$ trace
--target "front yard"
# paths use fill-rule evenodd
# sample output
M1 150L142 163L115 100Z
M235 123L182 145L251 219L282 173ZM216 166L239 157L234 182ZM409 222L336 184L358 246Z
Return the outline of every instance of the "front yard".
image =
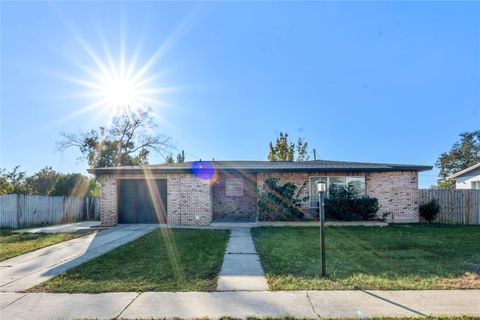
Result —
M0 261L1 261L26 253L45 247L65 241L84 236L92 232L93 231L83 231L64 233L51 234L39 233L17 233L7 229L0 229Z
M30 291L82 293L91 293L125 291L212 291L216 289L216 277L220 270L229 235L229 231L219 230L158 229L138 239L122 246L35 287Z
M335 290L368 289L389 290L418 289L480 289L480 226L442 225L395 225L386 227L326 227L326 242L327 278L321 278L319 231L318 227L253 228L252 233L257 251L261 259L271 290Z

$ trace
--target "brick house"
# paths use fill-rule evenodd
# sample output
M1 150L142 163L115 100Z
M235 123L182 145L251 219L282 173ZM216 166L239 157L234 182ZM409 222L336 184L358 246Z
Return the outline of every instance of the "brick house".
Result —
M418 171L431 170L431 166L351 162L318 160L301 162L281 161L204 161L142 166L102 168L88 170L97 176L101 184L101 193L100 208L102 225L111 226L121 223L166 223L174 225L208 225L213 221L255 221L257 217L257 190L261 189L267 177L277 177L280 183L292 182L299 187L305 185L303 192L309 199L302 204L307 209L317 206L318 202L315 182L321 178L328 184L345 185L351 182L359 193L377 198L381 206L379 213L387 211L394 213L394 222L418 222Z

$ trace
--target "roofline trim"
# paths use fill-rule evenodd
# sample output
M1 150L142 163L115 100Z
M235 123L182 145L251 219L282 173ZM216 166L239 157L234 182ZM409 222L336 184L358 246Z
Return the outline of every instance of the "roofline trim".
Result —
M286 172L303 172L307 173L324 172L356 172L360 173L381 172L408 171L424 171L431 170L433 166L399 166L397 167L373 168L337 168L333 167L327 168L278 168L274 169L270 168L245 169L237 168L216 168L214 170L236 172L263 173ZM92 174L144 174L146 169L138 168L109 167L111 168L100 168L88 169L87 171ZM188 168L152 168L150 169L146 168L149 173L164 174L192 173L192 169ZM203 170L198 168L195 170Z
M464 174L474 170L478 168L480 168L480 163L478 163L476 164L471 166L450 176L446 179L454 179Z

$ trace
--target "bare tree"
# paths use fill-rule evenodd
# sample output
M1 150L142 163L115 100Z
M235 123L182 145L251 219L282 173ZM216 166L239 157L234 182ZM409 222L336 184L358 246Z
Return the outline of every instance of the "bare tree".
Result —
M90 132L77 134L71 133L61 133L63 140L58 143L58 149L62 152L70 148L78 148L88 163L90 167L107 167L127 165L138 165L147 164L150 152L155 152L163 156L171 149L171 139L163 135L153 135L149 133L156 126L150 114L149 110L139 113L131 111L126 112L113 118L109 128L101 127L97 130L91 130Z

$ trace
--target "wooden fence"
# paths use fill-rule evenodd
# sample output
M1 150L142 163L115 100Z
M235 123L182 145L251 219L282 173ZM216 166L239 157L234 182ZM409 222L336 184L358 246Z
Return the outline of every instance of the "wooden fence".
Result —
M25 195L10 194L8 195L0 195L0 228L17 228L41 225L55 224L88 220L99 220L99 202L98 198L53 196Z
M480 224L480 190L467 189L463 190L458 189L454 190L426 189L419 189L419 200L421 205L433 199L437 200L441 208L440 212L435 221L435 222L440 223L478 224Z

